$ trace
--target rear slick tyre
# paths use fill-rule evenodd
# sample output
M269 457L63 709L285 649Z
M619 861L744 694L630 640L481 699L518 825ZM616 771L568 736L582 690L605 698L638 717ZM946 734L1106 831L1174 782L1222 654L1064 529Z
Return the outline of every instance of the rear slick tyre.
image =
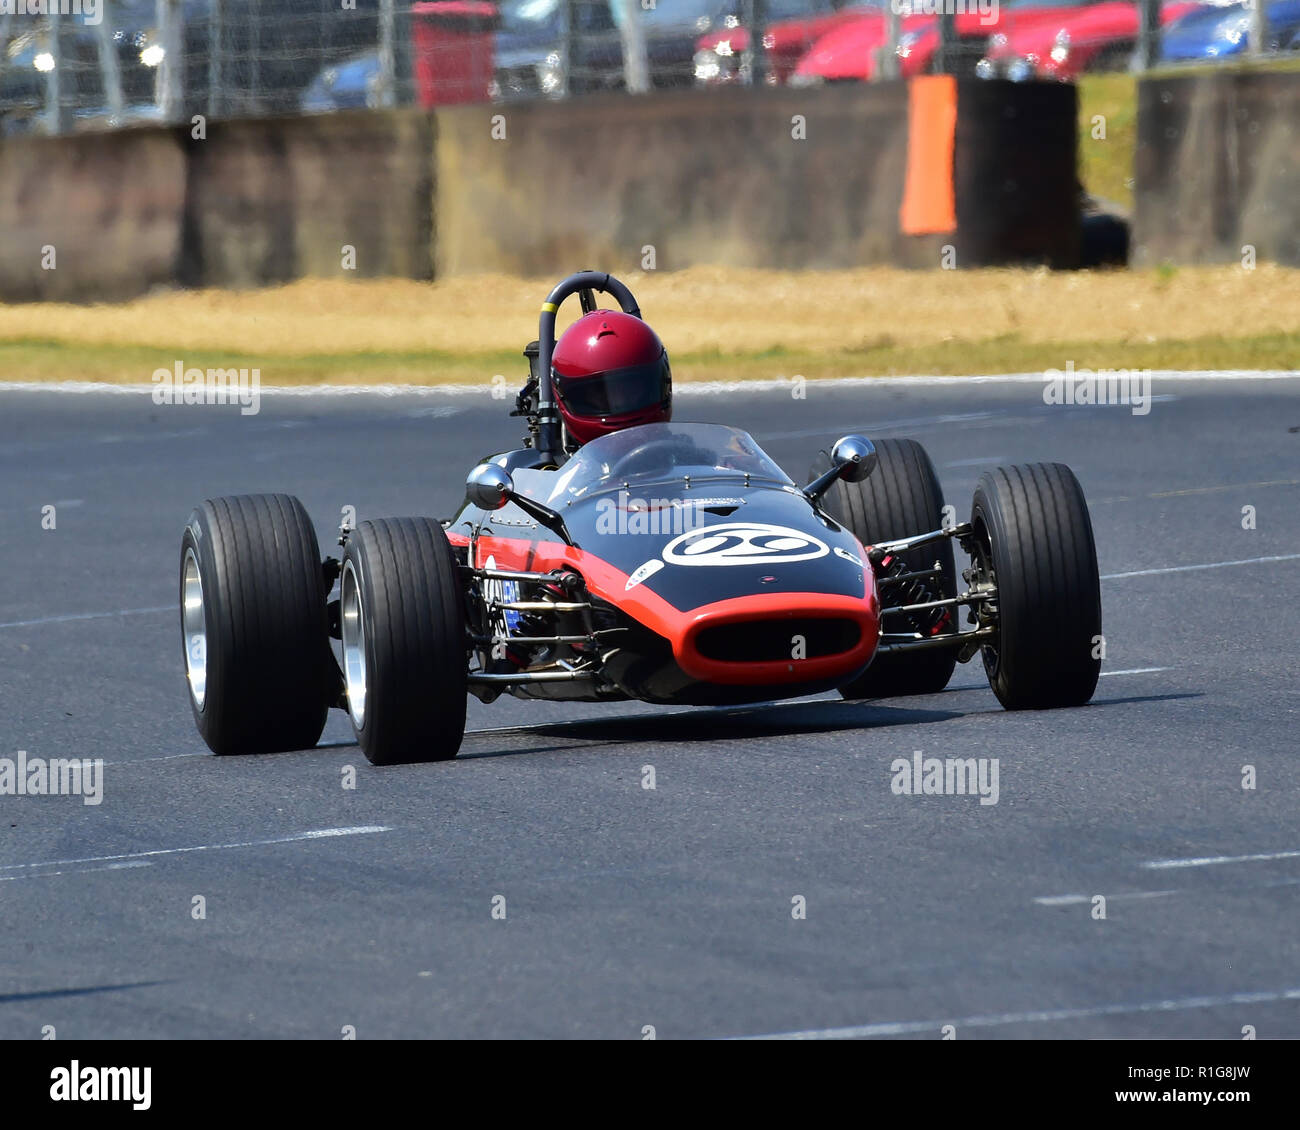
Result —
M874 442L878 459L875 471L862 482L837 481L824 495L823 508L867 546L937 530L943 525L943 494L935 469L922 445L912 439L885 439ZM935 649L889 655L878 655L862 675L839 689L843 698L851 700L927 694L941 692L950 681L956 662L955 650ZM924 582L926 600L949 598L957 595L952 543L947 538L936 545L924 546L897 555L909 570L926 570L938 562L943 573ZM907 631L897 614L881 623L884 631ZM830 468L830 458L824 451L814 465L810 478ZM882 591L882 604L890 603L889 588Z
M325 723L334 670L329 645L325 583L315 530L300 500L289 495L263 494L209 499L192 512L182 538L180 569L182 640L190 701L196 724L208 747L218 755L276 752L315 747Z

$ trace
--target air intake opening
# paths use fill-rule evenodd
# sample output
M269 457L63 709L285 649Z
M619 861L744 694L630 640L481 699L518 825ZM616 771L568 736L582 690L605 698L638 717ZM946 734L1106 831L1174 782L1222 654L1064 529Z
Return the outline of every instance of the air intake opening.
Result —
M796 658L820 658L848 652L857 646L861 638L861 630L857 621L844 618L792 618L775 621L751 621L707 627L698 633L695 643L696 649L705 658L720 662L771 662ZM802 637L803 645L799 650L797 637Z

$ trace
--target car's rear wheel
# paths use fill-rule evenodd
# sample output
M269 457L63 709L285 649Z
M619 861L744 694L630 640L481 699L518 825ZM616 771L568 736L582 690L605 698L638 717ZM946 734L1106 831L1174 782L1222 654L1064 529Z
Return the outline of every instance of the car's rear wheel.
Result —
M328 711L333 661L329 648L325 583L315 530L301 502L289 495L249 495L210 499L194 510L186 526L181 545L180 588L183 645L190 702L199 731L214 754L271 752L309 748L318 742Z
M923 446L911 439L874 440L878 461L874 473L862 482L837 481L823 496L823 507L866 546L940 529L943 522L944 501L937 474ZM846 700L936 693L947 686L957 660L954 650L941 648L889 655L878 655L866 672L839 690ZM885 606L903 601L913 604L956 596L956 581L951 540L897 554L896 562L907 571L926 571L938 567L939 574L904 585L881 585L881 600ZM919 621L908 613L885 616L881 627L885 633L928 634L938 625L951 625L951 611L945 621L939 613ZM822 452L812 471L814 476L830 468L829 454ZM879 571L883 582L896 567L892 560Z
M973 500L972 521L976 550L973 562L976 582L991 582L996 588L996 639L981 649L991 688L1006 709L1031 709L1081 705L1093 697L1100 671L1101 611L1099 578L1093 530L1082 488L1069 468L1061 464L1032 464L994 469L980 476Z
M468 662L464 613L458 567L444 531L438 522L423 517L364 521L348 536L340 579L340 624L342 663L349 711L358 741L368 759L375 765L451 759L458 753L465 727Z

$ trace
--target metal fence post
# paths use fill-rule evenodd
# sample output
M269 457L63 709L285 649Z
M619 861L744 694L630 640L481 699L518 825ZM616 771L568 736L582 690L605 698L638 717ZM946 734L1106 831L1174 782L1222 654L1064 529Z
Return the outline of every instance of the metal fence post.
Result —
M766 80L768 59L761 45L767 28L766 0L743 0L740 13L742 25L747 33L746 45L740 55L740 72L746 85L763 85Z
M955 12L952 5L945 4L939 18L939 45L935 63L935 72L941 74L952 74L956 70L958 41L955 22Z
M560 71L561 77L558 95L567 97L574 88L573 63L574 55L573 46L577 35L578 15L578 6L581 0L561 0L563 6L564 20L562 41L560 47Z
M1250 55L1258 57L1265 53L1267 40L1268 24L1265 0L1246 0L1249 16L1248 46Z
M224 0L211 0L208 41L209 56L208 63L208 86L207 113L209 118L216 118L222 113L222 95L224 52L224 13L223 8Z
M395 73L394 30L394 0L379 0L378 25L378 58L379 72L377 98L380 107L390 107L394 105L396 88Z
M183 105L183 19L179 0L157 0L156 12L163 55L156 76L155 97L161 119L168 123L177 121Z
M62 99L61 79L63 67L59 33L60 29L60 17L56 6L47 16L49 68L45 73L45 91L46 103L45 126L47 132L56 135L64 132L66 121Z
M623 58L623 71L625 87L628 92L636 94L646 93L651 89L646 42L640 16L641 6L639 0L618 0L622 14L620 30Z
M1139 35L1138 48L1135 56L1136 68L1140 71L1150 70L1156 63L1159 56L1159 45L1161 0L1141 0L1139 7Z
M116 126L122 124L125 109L121 81L118 55L113 41L109 22L102 19L96 27L96 46L100 72L110 116L110 124Z
M767 30L767 0L752 0L752 18L749 28L749 49L752 53L750 63L751 84L764 86L767 77L768 63L767 54L763 47L763 40Z
M885 10L886 34L879 59L879 65L875 72L880 79L894 79L900 76L900 62L898 51L901 32L901 7L900 0L890 0Z

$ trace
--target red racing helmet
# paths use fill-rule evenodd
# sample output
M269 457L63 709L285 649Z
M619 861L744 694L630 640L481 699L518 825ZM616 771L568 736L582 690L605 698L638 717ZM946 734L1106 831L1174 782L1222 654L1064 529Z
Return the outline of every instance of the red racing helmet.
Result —
M555 345L552 360L553 383L558 408L571 442L577 446L606 434L637 425L671 420L672 377L666 350L656 333L642 319L619 311L597 310L582 316L566 330Z

